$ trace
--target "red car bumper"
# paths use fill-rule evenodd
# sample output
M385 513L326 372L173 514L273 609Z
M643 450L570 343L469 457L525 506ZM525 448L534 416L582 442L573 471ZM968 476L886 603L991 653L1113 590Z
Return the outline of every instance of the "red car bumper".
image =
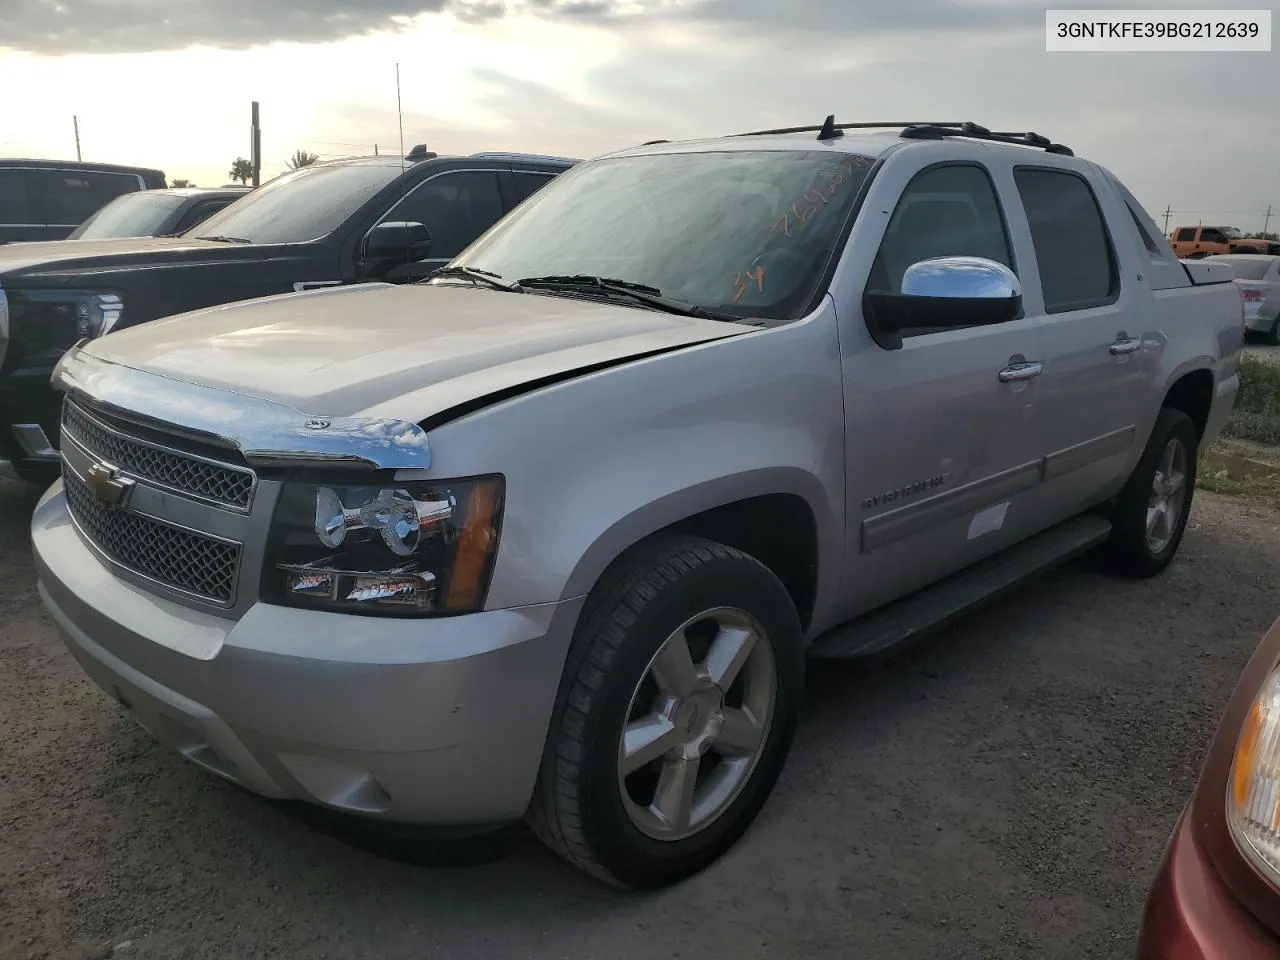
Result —
M1182 815L1170 841L1149 895L1141 929L1137 953L1138 960L1275 960L1280 957L1280 941L1257 921L1233 896L1224 884L1196 838L1190 819L1190 807Z

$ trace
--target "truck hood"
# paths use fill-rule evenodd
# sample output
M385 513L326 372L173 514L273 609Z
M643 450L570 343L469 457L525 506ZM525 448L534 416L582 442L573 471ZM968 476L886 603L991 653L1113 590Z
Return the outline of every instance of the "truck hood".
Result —
M44 282L63 283L67 275L82 271L104 272L143 265L229 259L257 259L264 255L261 246L172 237L147 237L98 240L67 240L0 245L0 286L37 286Z
M378 283L286 294L201 310L125 329L88 344L84 351L104 361L171 378L282 403L310 416L376 416L418 422L456 407L531 384L644 355L751 332L752 327L729 322L685 317L622 305L532 293L521 294L455 285L394 285Z

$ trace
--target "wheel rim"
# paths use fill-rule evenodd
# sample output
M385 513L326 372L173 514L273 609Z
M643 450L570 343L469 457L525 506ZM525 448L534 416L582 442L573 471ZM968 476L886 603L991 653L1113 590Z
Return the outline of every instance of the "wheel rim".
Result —
M618 747L618 783L624 808L635 827L653 839L675 842L705 830L733 803L751 777L767 741L774 712L777 679L774 655L769 637L757 621L741 609L723 607L705 611L683 623L659 647L633 692Z
M1176 533L1186 502L1187 457L1183 443L1177 438L1173 438L1167 444L1159 459L1154 476L1146 517L1147 545L1152 554L1159 554L1166 549Z

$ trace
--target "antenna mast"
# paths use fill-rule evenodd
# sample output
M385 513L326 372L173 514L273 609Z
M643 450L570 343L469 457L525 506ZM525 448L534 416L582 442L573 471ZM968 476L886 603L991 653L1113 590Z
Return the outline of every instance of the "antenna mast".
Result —
M396 77L397 109L399 126L399 142L401 163L403 172L405 161L403 126L399 64L397 61L395 65Z

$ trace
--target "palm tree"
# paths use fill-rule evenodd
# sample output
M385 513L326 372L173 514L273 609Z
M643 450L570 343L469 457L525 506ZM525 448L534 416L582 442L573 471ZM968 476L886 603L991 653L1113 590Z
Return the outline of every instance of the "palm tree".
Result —
M315 163L319 158L317 154L311 153L303 149L297 149L294 154L287 162L289 168L295 170Z
M242 157L237 157L233 163L228 177L245 185L253 178L253 167L251 161L247 160Z

